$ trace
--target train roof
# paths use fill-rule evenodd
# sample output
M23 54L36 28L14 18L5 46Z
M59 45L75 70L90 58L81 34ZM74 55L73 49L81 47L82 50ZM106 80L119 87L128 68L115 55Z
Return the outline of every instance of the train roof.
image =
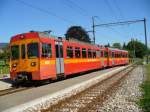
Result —
M52 35L47 31L42 32L36 31L30 31L30 32L19 34L16 35L11 37L10 43L11 42L23 39L24 38L28 39L33 38L46 38L58 40L61 39L63 41L75 43L80 43L78 44L85 45L98 47L100 46L90 43L84 42L74 39L70 39L68 40L63 37L56 36Z
M108 47L105 47L101 45L97 45L90 43L80 41L75 39L71 39L67 40L63 37L55 36L50 34L50 31L46 31L42 32L38 31L30 31L30 32L19 34L16 35L12 37L11 38L10 42L11 42L23 39L24 38L28 39L33 38L48 38L57 40L58 39L62 39L62 41L70 42L79 44L84 45L93 46L101 49L105 49ZM129 51L123 50L121 50L116 48L107 48L109 49L113 51L118 51L127 52Z

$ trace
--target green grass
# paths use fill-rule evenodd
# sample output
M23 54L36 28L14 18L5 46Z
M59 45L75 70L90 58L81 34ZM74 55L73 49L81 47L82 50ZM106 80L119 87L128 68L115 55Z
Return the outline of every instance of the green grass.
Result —
M3 75L8 74L9 74L9 66L0 66L0 78L4 77L3 76Z
M142 108L144 111L145 112L150 112L150 64L149 64L145 66L147 71L146 74L146 79L142 85L141 86L143 93L143 95L139 102L139 104Z

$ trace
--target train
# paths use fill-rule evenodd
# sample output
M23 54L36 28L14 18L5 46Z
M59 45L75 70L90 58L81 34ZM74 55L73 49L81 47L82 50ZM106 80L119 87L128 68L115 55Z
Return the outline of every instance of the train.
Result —
M125 65L129 64L128 52L129 51L112 48L104 47L100 45L91 44L83 42L70 40L60 37L56 37L52 36L48 33L46 32L33 31L25 33L14 35L16 36L11 37L10 42L10 50L11 54L10 59L10 77L13 82L32 81L52 80L56 80L62 78L64 78L71 75L89 71L100 69L122 65Z

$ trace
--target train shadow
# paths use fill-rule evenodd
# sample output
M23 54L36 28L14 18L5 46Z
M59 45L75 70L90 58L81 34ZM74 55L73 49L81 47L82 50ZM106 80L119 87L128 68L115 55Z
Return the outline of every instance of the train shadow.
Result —
M59 82L70 79L77 77L83 76L88 74L91 73L106 69L108 68L100 68L102 69L97 69L83 72L69 75L65 77L62 77L58 79L54 80L49 79L40 81L35 81L23 83L18 86L32 87L30 86L34 87L32 86L37 87L44 86L45 85Z
M62 77L58 79L54 80L49 79L40 81L35 81L23 83L19 84L19 86L28 87L34 87L32 86L37 87L44 86L45 85L59 82L70 79L81 76L85 75L89 73L95 72L103 69L95 69L97 70L93 70L80 73L72 74L65 77Z
M22 87L38 87L53 83L57 83L57 82L66 80L81 76L91 73L106 69L112 68L113 67L106 67L108 68L97 69L84 72L80 73L72 74L65 77L60 78L56 80L46 79L48 80L36 81L32 81L21 83L17 85L13 85L15 86L19 87L17 86ZM13 82L9 79L7 80L2 80L6 82L12 83ZM116 66L114 67L113 68L114 68L118 67Z
M68 75L65 77L55 80L51 80L50 83L55 83L61 81L67 80L77 77L83 76L88 74L91 73L95 72L106 69L107 68L100 68L102 69L97 69L83 72L79 73L75 73L75 74Z
M5 79L0 79L0 81L10 84L12 84L12 80L9 78L3 78Z

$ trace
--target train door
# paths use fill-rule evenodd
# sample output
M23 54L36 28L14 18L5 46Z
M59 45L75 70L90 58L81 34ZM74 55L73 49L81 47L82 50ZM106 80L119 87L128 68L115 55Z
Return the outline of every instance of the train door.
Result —
M106 67L110 66L109 65L109 52L108 47L104 52L104 56L106 60Z
M64 74L64 63L63 50L63 42L61 41L56 41L55 43L56 57L56 68L57 78L60 77L62 77Z
M100 59L100 67L103 68L104 66L104 60L102 56L102 52L104 51L97 50L96 53L96 57Z
M112 66L116 65L115 64L115 53L116 52L112 51Z
M21 48L20 52L21 50L21 57L20 64L21 66L20 69L21 67L20 71L26 71L27 67L28 68L27 64L28 65L26 57L26 44L24 43L22 43L20 48Z
M102 49L101 54L101 63L102 67L105 67L104 58L104 51Z

